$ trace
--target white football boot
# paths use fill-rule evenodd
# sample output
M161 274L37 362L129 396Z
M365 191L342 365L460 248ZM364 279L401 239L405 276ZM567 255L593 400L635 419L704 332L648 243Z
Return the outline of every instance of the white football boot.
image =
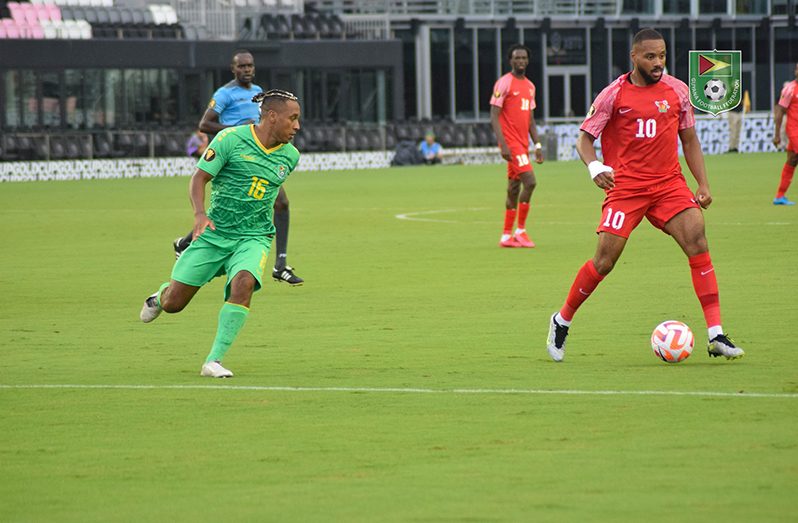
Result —
M223 378L234 377L233 372L223 367L218 361L213 361L208 363L203 364L200 375L203 377Z

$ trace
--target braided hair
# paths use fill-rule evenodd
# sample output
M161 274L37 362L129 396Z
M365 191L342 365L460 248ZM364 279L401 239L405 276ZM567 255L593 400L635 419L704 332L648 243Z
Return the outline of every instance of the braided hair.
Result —
M267 91L258 93L252 97L252 102L262 105L265 102L269 102L273 100L287 101L291 100L294 101L298 101L298 98L292 93L288 91L279 89L271 89Z

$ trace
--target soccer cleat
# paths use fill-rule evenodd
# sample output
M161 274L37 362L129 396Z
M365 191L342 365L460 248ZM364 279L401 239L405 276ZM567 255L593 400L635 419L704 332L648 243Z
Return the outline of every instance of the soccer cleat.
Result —
M179 237L173 241L173 246L175 253L175 259L179 259L182 254L188 247L188 245L184 246L182 244L183 237Z
M140 313L140 318L142 322L147 323L151 322L157 318L161 314L162 310L161 306L157 303L157 291L146 299Z
M555 319L557 313L555 313L551 316L550 325L547 343L547 349L550 356L555 362L561 362L564 358L565 344L568 333L569 327L558 324Z
M528 248L534 248L535 244L529 237L525 231L514 234L514 239L515 239L519 247Z
M292 267L286 265L284 269L280 270L274 268L272 275L274 280L279 282L283 282L287 283L292 286L299 286L305 283L303 279L294 274Z
M741 348L737 347L727 335L723 334L720 334L709 341L707 350L709 355L713 357L723 356L727 359L737 359L743 357L745 353Z
M774 199L773 202L774 205L781 205L790 206L795 205L795 202L787 199L786 196L782 196Z
M510 236L508 239L504 240L500 240L499 245L500 247L507 248L514 248L521 247L518 242L515 238L514 236Z
M211 362L203 364L200 375L203 377L223 378L234 377L233 373L229 370L225 368L217 361L211 361Z

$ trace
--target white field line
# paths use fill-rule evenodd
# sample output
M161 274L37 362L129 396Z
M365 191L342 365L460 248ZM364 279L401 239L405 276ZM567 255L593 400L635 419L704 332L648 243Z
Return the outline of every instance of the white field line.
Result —
M475 224L480 224L495 223L497 220L489 221L468 221L428 218L424 216L468 211L466 212L475 212L488 210L488 208L454 208L452 209L446 209L430 210L396 214L395 218L401 220L409 221L443 223L456 224L462 223ZM762 223L742 222L710 222L709 226L787 226L794 224L791 222L766 222ZM597 222L579 222L557 221L535 221L535 225L595 225Z
M562 395L585 396L671 396L694 397L753 398L798 399L798 393L717 392L713 391L667 391L645 390L604 390L538 389L469 389L465 388L449 389L376 387L326 387L222 385L218 384L198 385L185 384L165 385L128 384L0 384L0 390L29 389L136 390L221 390L244 391L285 392L335 392L413 394L481 395Z

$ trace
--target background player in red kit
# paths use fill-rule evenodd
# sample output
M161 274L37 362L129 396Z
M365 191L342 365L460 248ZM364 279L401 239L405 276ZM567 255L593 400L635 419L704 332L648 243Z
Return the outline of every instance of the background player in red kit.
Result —
M507 52L512 71L500 77L495 84L490 102L491 108L491 125L496 135L502 158L508 162L507 174L508 180L504 229L500 242L501 247L535 247L526 231L526 221L529 211L531 195L537 183L529 159L529 136L531 135L535 145L535 163L543 163L542 147L539 141L533 111L536 107L535 98L535 86L524 74L530 58L529 49L520 44L514 44ZM517 215L517 227L514 234L512 230Z
M796 79L787 83L782 90L779 101L774 108L774 118L775 128L773 140L774 145L778 147L781 142L781 123L786 112L786 132L788 137L787 152L787 160L783 167L779 186L773 204L778 205L792 205L796 203L787 199L786 194L792 180L795 168L798 163L798 64L796 64L794 72Z
M663 37L654 29L642 29L633 39L631 57L634 68L614 81L597 96L581 128L577 149L595 184L606 192L598 234L598 244L594 257L580 268L562 309L551 317L547 349L553 360L562 361L565 354L565 343L571 321L576 311L614 266L623 251L628 237L644 217L655 226L673 237L688 257L694 288L702 307L709 333L708 353L712 356L723 356L729 359L742 357L744 353L722 331L718 287L706 240L703 215L699 207L707 208L712 201L699 141L694 128L695 122L687 87L684 83L664 73L666 48ZM687 165L699 185L694 195L688 187L679 165L677 136L681 140ZM593 144L600 134L605 163L598 161Z

